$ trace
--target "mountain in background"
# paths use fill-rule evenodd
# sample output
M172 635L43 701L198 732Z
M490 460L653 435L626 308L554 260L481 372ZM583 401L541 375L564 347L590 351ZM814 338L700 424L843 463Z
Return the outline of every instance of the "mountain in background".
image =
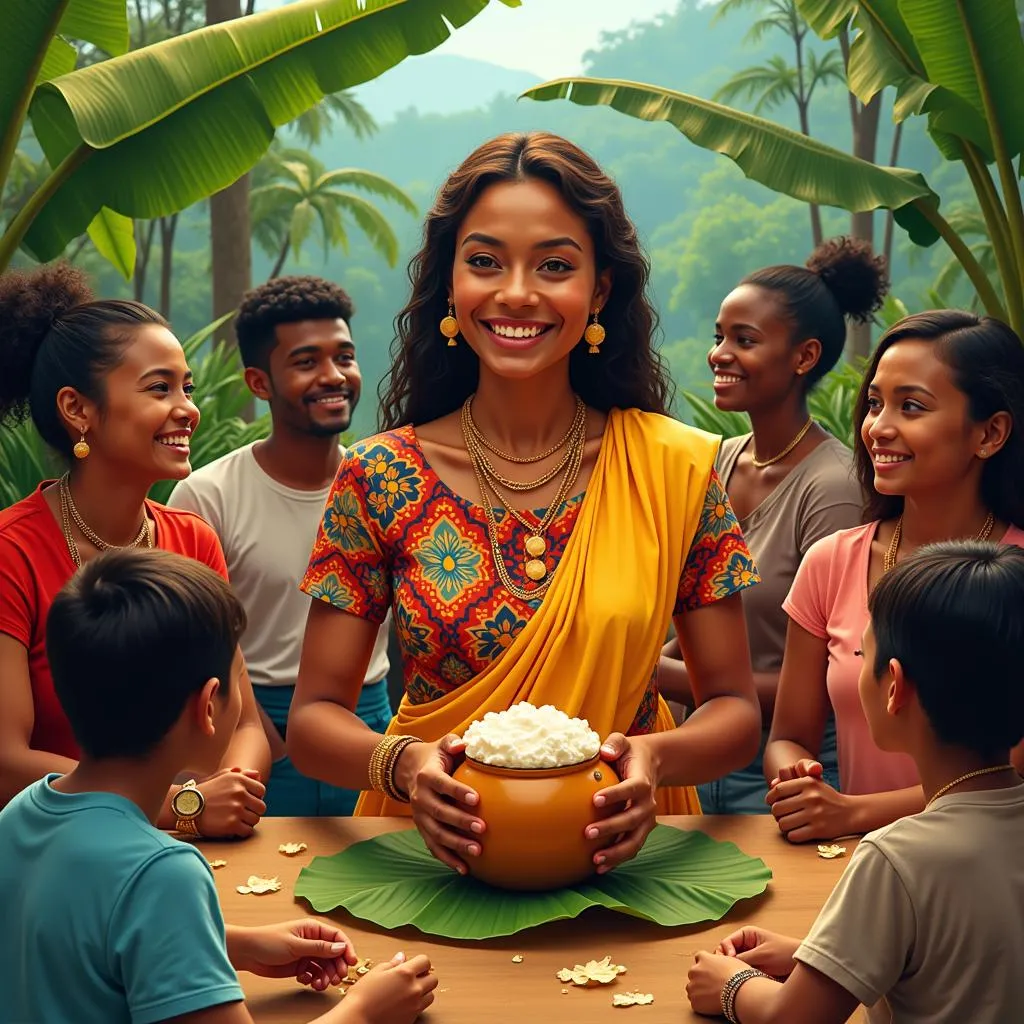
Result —
M517 96L541 80L529 72L505 68L483 61L456 55L428 54L405 60L375 80L354 90L355 94L380 125L389 121L398 113L413 108L419 113L445 115L486 106L500 94Z

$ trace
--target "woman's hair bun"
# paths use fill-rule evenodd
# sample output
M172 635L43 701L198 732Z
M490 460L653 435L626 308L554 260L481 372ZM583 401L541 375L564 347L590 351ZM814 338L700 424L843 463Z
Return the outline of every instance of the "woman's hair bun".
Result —
M806 268L817 274L832 294L838 306L844 315L857 322L867 322L881 307L889 288L888 268L885 258L874 253L869 243L845 235L825 241L817 247L806 262Z
M13 271L0 276L0 424L9 421L19 422L26 415L33 368L37 354L55 320L76 306L92 300L93 295L83 270L61 262L26 271Z

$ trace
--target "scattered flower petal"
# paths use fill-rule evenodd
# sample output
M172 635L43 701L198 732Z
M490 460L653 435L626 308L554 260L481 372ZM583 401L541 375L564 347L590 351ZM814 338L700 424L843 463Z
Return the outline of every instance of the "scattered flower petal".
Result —
M521 954L517 954L512 957L512 962L518 964L524 962L524 956Z
M845 855L847 851L846 847L834 844L823 845L817 845L817 850L818 856L824 859L833 859Z
M565 968L556 973L556 977L563 982L571 982L577 986L586 987L601 984L609 984L626 971L625 966L612 964L609 955L598 961L592 960L583 965L577 964L571 969Z
M216 869L221 868L227 865L227 860L223 859L216 859L209 862L212 869Z
M306 850L308 845L304 843L284 843L279 846L279 853L286 856L294 856Z
M654 998L652 994L646 994L638 992L626 992L613 995L612 1005L616 1007L628 1007L636 1005L649 1005L654 1002Z
M281 881L276 877L265 878L255 875L251 875L247 880L245 885L236 886L236 891L242 894L255 894L260 895L277 891L281 889Z

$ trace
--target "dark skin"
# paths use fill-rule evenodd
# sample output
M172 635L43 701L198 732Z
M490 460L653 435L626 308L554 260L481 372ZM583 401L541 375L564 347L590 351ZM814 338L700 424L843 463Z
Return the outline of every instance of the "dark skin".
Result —
M612 287L611 273L598 271L589 228L550 184L529 180L494 185L483 192L459 228L450 286L461 332L459 344L468 344L480 360L480 376L472 411L480 430L499 448L513 455L532 455L558 442L572 421L575 402L568 371L569 355L580 341L591 311L603 308ZM595 795L595 805L628 803L624 811L587 827L587 836L604 839L609 845L594 857L599 874L636 855L655 822L655 789L660 785L689 784L715 778L747 762L757 749L757 711L738 595L676 617L676 626L694 674L699 708L680 729L637 738L614 733L603 740L602 757L617 763L622 782ZM380 738L353 714L376 631L375 624L312 601L288 732L289 753L299 770L337 785L367 789L369 759ZM395 782L410 798L414 822L434 856L463 874L467 859L478 855L487 824L473 812L479 795L450 778L463 744L450 735L432 743L416 743L404 748L396 767ZM478 505L482 500L455 413L415 428L428 462L452 490ZM588 409L586 455L574 490L584 490L595 466L606 417ZM548 460L525 467L499 461L502 474L529 480L551 464ZM531 492L521 507L536 508L554 499L557 482ZM530 331L530 338L509 339L508 330Z
M737 459L727 479L722 481L738 520L743 521L767 499L789 474L829 436L815 423L794 448L782 459L762 469L754 465L754 458L764 461L783 451L808 421L806 376L820 360L822 346L816 337L794 342L792 321L786 316L775 293L757 285L742 284L724 298L715 325L714 343L708 355L708 363L715 377L715 405L722 410L749 414L753 436ZM667 696L689 707L693 701L688 671L677 641L673 638L663 649L658 683ZM779 676L773 672L753 673L764 723L771 723Z
M254 396L268 403L272 422L271 434L252 448L255 460L270 478L294 490L321 491L335 479L341 458L337 436L348 429L361 394L362 379L349 326L342 318L321 318L278 324L275 329L276 344L269 350L267 370L254 366L245 369L245 382ZM258 710L275 761L286 754L284 739L261 705Z

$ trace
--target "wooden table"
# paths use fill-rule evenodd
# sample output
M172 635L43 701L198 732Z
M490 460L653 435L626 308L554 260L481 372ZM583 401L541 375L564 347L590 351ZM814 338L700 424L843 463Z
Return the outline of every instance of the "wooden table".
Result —
M439 979L438 997L425 1019L441 1024L544 1024L556 1020L586 1023L621 1019L623 1010L611 1007L612 991L635 990L654 994L655 1003L628 1009L634 1024L678 1024L706 1020L692 1013L684 993L685 977L695 951L710 948L738 924L753 923L796 936L804 935L843 870L856 843L844 840L849 855L831 861L818 858L814 844L796 847L783 840L771 816L679 817L663 818L664 823L686 829L699 829L716 839L735 842L746 854L763 858L775 875L765 895L739 903L723 921L683 928L665 928L602 909L589 910L576 920L556 922L500 939L472 943L427 936L410 927L390 932L339 911L329 916L350 934L359 955L381 961L400 951L429 954ZM215 873L226 921L238 925L265 924L310 914L308 904L294 902L291 892L300 869L316 855L332 854L354 842L410 824L404 819L300 818L264 818L253 838L236 844L205 842L197 844L209 859L223 858L229 863ZM323 1012L338 995L306 992L293 983L241 975L252 1015L257 1024L300 1024ZM559 968L609 955L629 969L621 981L595 990L564 986L553 976ZM251 874L280 877L283 888L266 896L240 895L234 890ZM278 845L285 842L305 842L309 850L291 859L279 854ZM512 962L515 954L523 954L523 963Z

